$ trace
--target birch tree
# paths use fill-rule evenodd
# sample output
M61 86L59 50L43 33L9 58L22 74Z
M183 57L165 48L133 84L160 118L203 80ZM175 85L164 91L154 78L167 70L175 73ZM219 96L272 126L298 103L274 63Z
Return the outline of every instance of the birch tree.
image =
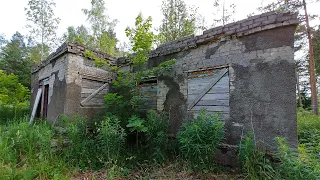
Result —
M114 32L114 28L117 24L117 20L115 20L109 21L109 17L106 15L106 11L105 4L104 0L92 0L91 3L91 8L89 9L84 9L82 10L87 17L87 22L88 20L91 26L92 36L93 37L92 46L93 48L112 55L115 54L115 49L117 41L116 36Z
M214 21L213 26L216 27L214 26L220 25L224 26L225 24L230 23L234 21L234 15L236 11L236 6L234 3L226 5L226 1L224 0L215 0L214 3L214 17L215 17L213 21Z
M188 7L184 1L182 0L164 0L162 3L161 11L163 16L162 23L160 26L159 31L163 38L162 41L165 42L173 41L185 36L193 34L199 29L203 29L205 28L203 24L204 19L198 14L196 13L197 9L195 8Z
M56 5L53 0L29 0L28 5L25 9L27 19L28 23L27 27L30 31L30 35L34 41L41 45L41 60L45 59L44 58L44 50L45 46L50 46L48 47L53 48L56 44L57 39L56 35L56 31L58 27L60 20L60 18L56 17L55 16L53 9Z

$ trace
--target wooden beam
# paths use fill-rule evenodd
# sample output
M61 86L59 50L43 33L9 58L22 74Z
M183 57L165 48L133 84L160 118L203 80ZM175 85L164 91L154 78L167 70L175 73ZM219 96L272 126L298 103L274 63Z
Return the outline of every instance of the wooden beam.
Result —
M80 103L81 106L84 106L85 104L86 103L99 93L101 91L108 86L108 83L106 83L104 84L94 92L91 94Z
M32 113L30 119L29 124L32 124L35 117L36 112L40 101L40 99L42 92L42 88L39 88L37 94L34 104L32 111Z
M189 104L188 110L191 110L200 100L217 82L228 72L228 69L225 69L221 71L209 84L209 85L204 88L195 99L190 105Z

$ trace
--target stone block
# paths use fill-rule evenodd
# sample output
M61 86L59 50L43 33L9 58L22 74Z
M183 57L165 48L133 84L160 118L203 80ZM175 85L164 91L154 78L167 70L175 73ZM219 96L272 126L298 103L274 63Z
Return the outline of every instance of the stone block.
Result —
M261 18L254 19L254 23L265 21L269 18L266 17L259 17Z
M273 20L277 19L278 15L277 14L273 14L268 16L268 20Z
M236 30L236 32L242 32L248 30L250 28L248 26L245 26L241 27L241 28Z
M235 30L241 27L240 24L235 24L235 25L230 27L229 30Z
M257 19L261 17L261 15L255 15L251 16L246 19L251 20Z
M299 24L301 22L297 19L292 19L288 21L290 22L288 23L293 24Z
M266 25L271 24L276 22L276 20L274 19L269 19L271 20L266 20L261 22L262 25Z
M292 18L291 16L283 16L279 17L276 19L278 23L279 22L283 22L289 20L293 19Z
M253 24L253 20L249 20L240 24L242 25L240 26L247 26Z

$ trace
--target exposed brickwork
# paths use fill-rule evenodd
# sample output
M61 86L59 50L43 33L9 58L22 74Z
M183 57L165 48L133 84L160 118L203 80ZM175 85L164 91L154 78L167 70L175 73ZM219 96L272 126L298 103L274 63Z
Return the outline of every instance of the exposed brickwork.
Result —
M237 38L265 30L272 29L278 27L286 26L291 25L295 25L299 23L299 21L297 18L297 14L285 13L268 12L260 15L256 15L243 20L228 24L224 26L221 26L204 31L202 35L196 36L193 35L184 37L178 40L166 43L160 46L155 50L150 53L150 58L154 57L166 55L186 50L193 48L197 48L200 45L205 44L211 41L213 41L227 35L233 38Z

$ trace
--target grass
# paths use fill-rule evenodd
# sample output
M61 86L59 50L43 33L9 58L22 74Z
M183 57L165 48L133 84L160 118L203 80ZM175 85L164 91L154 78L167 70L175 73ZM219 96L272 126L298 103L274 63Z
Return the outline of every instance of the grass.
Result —
M27 106L23 106L5 105L0 105L0 124L6 124L7 122L18 121L22 118L26 116L29 116L30 112L30 108Z
M92 179L251 179L247 175L233 169L225 167L218 167L214 172L206 171L206 173L195 170L191 164L179 152L168 154L160 161L152 155L152 151L145 149L151 146L145 143L149 143L151 137L155 137L153 144L158 143L163 141L161 129L154 129L154 135L149 133L146 142L141 144L141 149L136 149L135 143L125 146L122 152L117 150L120 154L102 154L107 151L109 146L100 146L104 148L98 149L99 145L91 146L95 144L113 143L110 138L104 139L104 137L110 137L116 140L114 137L120 137L123 130L111 123L117 123L116 119L104 119L96 124L94 131L90 132L86 130L84 134L79 131L80 134L76 134L77 128L80 129L85 127L80 117L78 117L78 124L69 124L66 129L60 133L49 124L44 121L36 121L36 123L30 126L28 122L27 108L21 109L10 107L1 107L0 112L6 113L1 117L0 132L0 169L1 179L85 179L83 178ZM311 112L298 109L298 125L299 147L298 154L290 152L287 145L280 139L278 158L282 158L281 164L271 165L273 166L268 168L278 168L274 173L278 175L290 177L295 177L295 173L317 174L320 169L319 159L320 157L320 117L313 115ZM82 145L77 143L75 147L71 145L62 145L65 143L59 143L56 149L52 147L53 138L62 142L69 137L81 141L88 140L89 144ZM94 168L88 167L85 163L81 169L77 165L82 159L83 155L88 156L87 160L93 164L92 160L98 160L98 166ZM157 117L154 113L149 123L155 127L159 127ZM260 161L247 164L253 172L257 166L254 163L261 163ZM114 160L110 164L105 157L112 156ZM95 143L92 138L86 139L89 133L91 138L96 136ZM68 134L68 128L74 131L69 131L75 134ZM121 138L115 143L122 144ZM264 155L259 153L262 160ZM163 152L170 151L164 148ZM164 144L169 144L166 140ZM252 158L256 160L260 158ZM269 164L261 164L264 166ZM104 165L106 161L108 164Z
M45 122L39 122L30 126L28 123L28 117L26 116L19 120L7 123L6 126L1 126L0 133L0 174L2 175L2 179L53 179L55 178L64 179L66 172L68 172L68 168L64 161L51 151L51 140L54 134L52 127Z

